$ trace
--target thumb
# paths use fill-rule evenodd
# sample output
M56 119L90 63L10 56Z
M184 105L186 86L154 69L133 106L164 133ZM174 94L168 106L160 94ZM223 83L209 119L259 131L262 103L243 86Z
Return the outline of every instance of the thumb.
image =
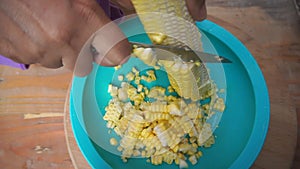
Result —
M77 59L76 65L74 70L75 76L86 76L92 69L92 63L93 61L103 66L116 66L125 63L129 59L131 52L131 46L128 41L126 37L114 22L109 22L93 34L91 36L86 42L82 48Z
M94 61L99 64L105 66L114 66L125 63L128 60L131 53L131 46L128 41L126 37L123 33L115 23L116 22L109 22L103 26L95 33L91 44L94 49L95 49L94 54Z
M80 32L76 41L83 46L80 51L76 63L74 71L75 75L80 76L84 76L88 74L92 69L92 62L94 61L99 64L105 66L115 66L123 63L127 61L131 52L130 45L126 37L114 22L110 21L110 20L105 14L101 7L97 6L93 6L93 11L95 11L91 13L96 15L87 17L86 24L77 24L82 26L78 28ZM78 42L83 39L85 39L84 41ZM88 14L91 14L89 11Z

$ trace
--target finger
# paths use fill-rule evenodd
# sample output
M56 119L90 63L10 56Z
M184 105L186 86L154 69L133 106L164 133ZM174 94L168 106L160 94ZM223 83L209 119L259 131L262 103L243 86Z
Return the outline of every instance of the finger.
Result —
M194 20L196 20L200 21L206 19L207 15L206 5L205 4L205 0L186 0L187 6L190 13Z
M72 1L72 7L75 12L74 15L76 19L73 24L74 30L75 30L73 35L71 35L71 39L69 43L71 47L75 52L75 56L72 57L70 56L63 57L63 64L69 68L73 68L70 66L74 61L73 69L74 75L82 77L88 75L92 69L93 58L92 54L90 50L91 40L91 35L103 25L109 21L102 10L99 6L96 1L92 0L79 0L75 1Z
M84 75L91 68L92 60L90 60L92 55L90 48L92 43L100 55L97 55L94 59L94 61L101 65L110 66L114 66L124 62L130 53L130 46L125 36L114 22L111 22L109 18L105 14L103 10L98 6L93 5L92 11L79 5L80 6L75 7L80 10L84 17L86 23L80 26L77 26L78 30L77 35L71 41L71 43L75 48L82 47L87 38L90 37L91 42L86 42L79 55L75 68L75 74L79 75L80 74ZM90 36L97 30L97 35ZM81 72L83 70L85 73Z
M77 22L74 23L75 33L71 39L70 44L73 49L78 50L79 55L78 55L74 69L75 76L81 76L79 77L86 76L92 70L93 56L90 49L91 45L92 38L92 34L105 24L110 22L110 20L105 14L101 7L93 0L85 1L79 0L73 2L73 7L76 12L77 10ZM70 59L65 59L68 60Z
M131 51L131 47L126 37L114 22L110 22L104 26L99 29L95 34L92 42L92 46L96 49L97 53L95 57L95 61L99 64L105 66L114 66L125 63L128 59L130 55Z

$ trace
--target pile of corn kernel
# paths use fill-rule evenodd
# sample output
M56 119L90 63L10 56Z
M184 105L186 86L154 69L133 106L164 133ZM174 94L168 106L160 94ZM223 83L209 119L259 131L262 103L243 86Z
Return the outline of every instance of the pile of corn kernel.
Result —
M155 70L148 70L145 75L141 75L137 69L133 67L131 72L126 75L119 75L118 79L121 83L120 87L110 84L108 90L112 97L108 105L105 109L106 112L103 119L107 121L107 127L112 129L120 138L119 144L115 138L110 139L111 145L118 146L117 148L121 153L121 157L125 163L130 157L141 157L148 158L148 161L155 165L165 163L170 164L175 163L181 168L188 168L188 160L193 166L197 163L202 154L198 147L209 147L215 142L215 138L212 132L211 125L205 121L216 111L223 112L225 108L224 102L222 98L218 98L215 90L210 102L203 105L198 101L189 101L181 97L169 93L177 93L171 85L166 88L159 86L155 86L148 89L146 83L150 83L156 80ZM142 60L150 60L143 63L155 66L157 64L148 58Z

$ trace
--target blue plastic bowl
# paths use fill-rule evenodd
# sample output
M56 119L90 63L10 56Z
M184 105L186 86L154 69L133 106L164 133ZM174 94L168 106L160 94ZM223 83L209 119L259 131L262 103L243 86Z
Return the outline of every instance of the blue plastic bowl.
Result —
M217 169L227 168L238 169L249 168L253 163L257 157L263 145L267 133L269 122L269 100L268 93L265 81L259 67L253 57L241 42L226 30L210 21L206 20L197 23L198 28L210 41L218 54L230 59L233 63L223 65L227 84L226 109L215 133L217 137L216 142L211 148L203 149L203 156L195 166L189 165L190 168ZM84 78L74 77L70 97L70 110L71 122L76 141L89 164L94 168L104 169L108 168L119 169L151 168L155 169L160 168L178 168L178 166L165 164L157 166L147 163L145 159L130 159L127 163L123 163L119 156L112 153L116 148L110 145L108 139L115 135L111 134L107 134L107 129L102 119L102 115L110 97L107 93L107 86L114 75L114 69L95 65L90 75ZM142 26L138 20L131 20L128 25L133 25L137 28ZM141 42L145 42L149 40L140 36L137 40ZM126 25L123 25L122 30L126 29ZM107 150L101 147L109 147Z

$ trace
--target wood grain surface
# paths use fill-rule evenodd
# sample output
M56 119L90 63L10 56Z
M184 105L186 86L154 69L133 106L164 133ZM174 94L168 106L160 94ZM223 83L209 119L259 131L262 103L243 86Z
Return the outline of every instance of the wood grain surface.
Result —
M297 114L300 114L300 23L292 2L287 0L261 1L232 0L228 1L220 0L212 0L207 2L208 6L209 19L224 27L242 41L256 59L265 77L269 91L271 106L271 114L270 125L266 141L263 149L252 168L264 168L268 169L278 168L282 169L295 168L300 168L300 148L296 147L297 139ZM51 70L32 65L29 70L24 71L0 65L0 167L6 169L22 168L26 169L47 168L89 168L78 148L72 134L68 113L67 104L68 89L73 73L63 69ZM298 116L298 124L300 121Z
M41 67L33 66L28 70L24 71L13 68L0 66L0 76L1 80L0 85L0 168L7 169L17 169L22 168L26 169L45 168L60 168L64 169L73 168L71 160L68 153L65 138L63 113L65 100L68 87L72 76L71 72L62 69L54 70L49 70Z

